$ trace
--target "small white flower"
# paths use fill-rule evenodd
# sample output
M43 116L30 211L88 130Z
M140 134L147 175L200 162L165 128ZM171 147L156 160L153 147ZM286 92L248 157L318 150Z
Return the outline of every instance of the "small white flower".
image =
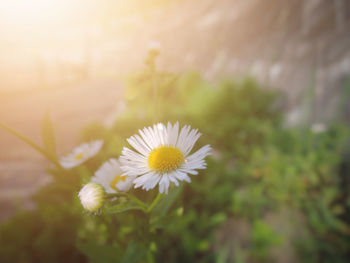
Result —
M81 164L98 153L101 148L103 144L103 140L98 140L87 143L84 143L74 149L72 153L71 153L66 156L60 158L60 163L65 169L69 169L77 166Z
M160 52L161 46L161 44L159 42L155 41L150 41L148 44L148 48L149 52Z
M91 183L86 184L80 191L78 195L80 199L81 203L85 210L89 211L90 212L95 212L101 208L103 206L105 198L105 192L103 187L99 184L90 182Z
M140 135L134 135L127 140L138 152L125 148L123 150L120 159L122 165L121 167L125 175L138 177L133 181L135 188L142 186L142 189L148 190L154 188L158 183L160 193L168 193L168 189L171 182L178 186L180 181L185 181L190 182L191 180L188 174L198 174L197 169L206 169L206 163L204 159L210 153L211 147L207 145L190 155L190 152L200 136L197 129L193 129L189 126L184 126L179 133L179 123L177 122L173 127L170 123L166 126L160 123L156 125L139 130Z
M131 176L122 175L123 172L120 167L119 161L113 158L103 164L95 173L91 180L93 182L101 184L104 188L107 193L125 192L131 189L132 183L136 176L129 177Z
M314 133L322 133L326 131L327 130L327 126L323 123L315 123L311 125L311 131Z

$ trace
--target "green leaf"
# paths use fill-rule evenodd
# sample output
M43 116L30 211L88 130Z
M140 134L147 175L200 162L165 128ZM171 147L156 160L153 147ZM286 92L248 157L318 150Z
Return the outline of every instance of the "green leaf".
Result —
M46 150L56 161L57 159L56 148L56 144L55 139L53 125L48 111L46 113L43 118L41 123L42 139Z
M89 259L93 262L99 263L97 262L112 263L117 262L120 260L119 247L116 245L101 245L91 240L84 242L78 242L77 245L78 249Z
M182 191L182 185L171 190L168 195L164 195L162 199L154 208L151 213L152 217L151 218L151 224L158 224L161 219L166 215L167 215L169 210L178 198Z
M132 202L128 202L119 204L112 206L105 206L104 210L106 211L104 212L111 214L123 212L130 210L140 210L144 211L144 207L141 206L141 205L131 201Z
M136 263L140 262L145 261L147 251L147 247L144 245L133 240L133 241L130 242L126 251L123 258L122 263Z

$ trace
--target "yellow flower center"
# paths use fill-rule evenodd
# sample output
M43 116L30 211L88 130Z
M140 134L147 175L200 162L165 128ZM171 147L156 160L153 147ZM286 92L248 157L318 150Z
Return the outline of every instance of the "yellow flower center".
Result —
M177 147L169 146L161 146L151 151L148 157L148 165L151 169L161 173L166 173L177 169L182 163L184 159L184 157L182 153Z
M113 180L112 180L110 184L111 188L115 189L113 190L119 191L119 190L116 185L121 181L125 181L126 180L126 176L121 176L121 174L118 175L117 174Z
M82 153L75 155L74 158L75 161L81 160L83 157L84 156L83 153Z

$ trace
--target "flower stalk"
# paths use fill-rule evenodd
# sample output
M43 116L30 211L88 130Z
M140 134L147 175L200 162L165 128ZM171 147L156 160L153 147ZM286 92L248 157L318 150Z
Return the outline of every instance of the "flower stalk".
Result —
M42 148L30 139L17 131L11 127L1 122L0 123L0 127L7 131L18 138L25 143L30 146L42 155L48 160L50 161L56 166L60 169L62 168L58 161L48 152L44 149Z
M158 204L161 199L163 195L164 194L158 193L156 197L153 201L149 206L150 207L148 207L146 212L149 213L153 210L154 207Z

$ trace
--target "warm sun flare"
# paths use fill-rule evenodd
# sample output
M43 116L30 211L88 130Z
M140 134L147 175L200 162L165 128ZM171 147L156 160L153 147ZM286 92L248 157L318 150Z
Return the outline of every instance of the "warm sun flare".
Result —
M62 12L67 8L69 1L65 0L5 0L1 2L0 13L2 22L12 24L16 24L29 23L29 25L40 23L44 23L53 19L62 14Z

